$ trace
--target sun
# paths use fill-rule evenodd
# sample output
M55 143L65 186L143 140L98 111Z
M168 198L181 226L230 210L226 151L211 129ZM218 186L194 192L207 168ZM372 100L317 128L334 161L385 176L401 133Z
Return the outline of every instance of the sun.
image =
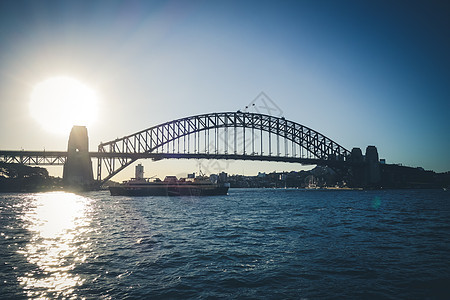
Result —
M78 80L68 77L60 76L51 78L37 84L32 91L29 105L31 116L40 123L43 128L50 132L60 134L69 134L73 125L80 125L89 126L96 121L97 113L98 98L96 92Z

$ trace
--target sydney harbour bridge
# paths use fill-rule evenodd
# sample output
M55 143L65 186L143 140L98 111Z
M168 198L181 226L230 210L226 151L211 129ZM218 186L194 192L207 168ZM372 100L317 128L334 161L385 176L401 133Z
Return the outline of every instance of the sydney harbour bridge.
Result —
M95 153L88 150L88 136L86 127L74 126L70 135L67 151L22 151L0 150L0 161L33 165L64 165L63 179L71 185L101 185L138 159L211 159L269 161L296 163L307 165L325 165L335 169L347 169L364 164L369 173L374 173L372 180L377 180L378 153L375 147L369 146L364 157L360 148L354 148L351 152L331 139L315 130L285 118L263 114L237 111L202 114L169 121L129 135L124 137L101 143ZM96 181L93 177L92 159L96 159ZM372 164L366 164L370 160Z

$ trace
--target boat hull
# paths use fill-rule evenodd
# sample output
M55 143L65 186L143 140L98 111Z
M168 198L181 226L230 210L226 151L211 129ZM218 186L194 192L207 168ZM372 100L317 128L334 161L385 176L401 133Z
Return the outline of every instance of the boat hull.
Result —
M156 185L148 184L144 184L142 185L133 185L113 186L109 187L110 192L112 196L204 196L227 195L229 187L228 186L206 185L166 185L160 184Z

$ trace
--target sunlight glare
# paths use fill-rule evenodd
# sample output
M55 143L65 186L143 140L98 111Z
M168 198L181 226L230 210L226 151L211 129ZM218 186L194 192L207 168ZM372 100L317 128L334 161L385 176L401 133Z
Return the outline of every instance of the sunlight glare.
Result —
M36 85L31 94L31 100L29 105L31 116L40 123L43 128L49 132L61 134L68 134L73 125L79 125L90 126L97 119L97 112L98 98L96 93L86 85L72 78L60 76L48 79Z
M32 235L30 243L22 246L17 252L25 257L28 263L35 265L35 269L18 278L18 282L22 285L30 298L66 298L73 294L75 286L82 284L84 280L72 271L80 258L84 259L79 249L89 243L87 238L83 236L90 227L90 219L87 214L90 206L90 199L70 193L58 192L46 193L30 195L29 210L22 216L23 222Z

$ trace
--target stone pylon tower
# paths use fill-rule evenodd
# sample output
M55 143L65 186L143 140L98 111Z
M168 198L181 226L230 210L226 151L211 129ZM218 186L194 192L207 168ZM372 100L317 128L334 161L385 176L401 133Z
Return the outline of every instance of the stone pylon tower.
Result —
M68 146L68 152L67 159L64 165L63 178L65 185L70 187L86 189L91 188L94 182L93 177L92 163L89 154L89 150L87 128L84 126L73 126L69 137Z
M368 146L366 149L365 161L366 163L366 184L372 187L378 187L380 183L381 179L379 157L377 149L375 146Z

